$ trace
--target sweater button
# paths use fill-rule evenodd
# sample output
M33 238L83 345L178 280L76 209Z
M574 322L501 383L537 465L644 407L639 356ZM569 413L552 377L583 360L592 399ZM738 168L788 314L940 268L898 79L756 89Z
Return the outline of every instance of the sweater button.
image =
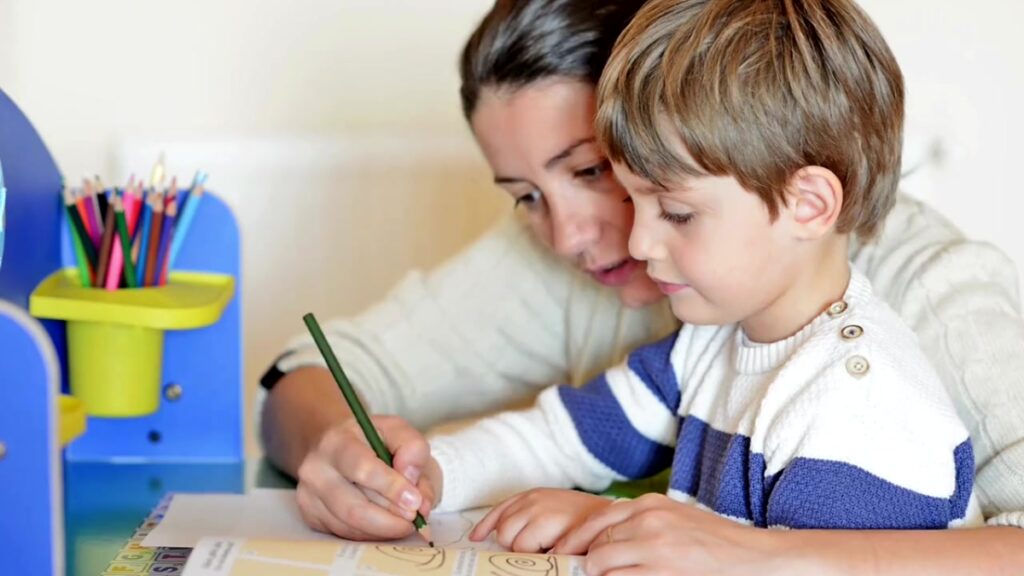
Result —
M868 372L870 367L868 361L864 357L857 355L859 356L853 356L847 359L846 364L846 368L849 374L858 378L863 377Z
M829 306L827 310L827 315L834 318L841 315L846 312L848 308L848 304L844 301L837 301Z
M846 325L841 330L841 335L843 339L848 340L853 340L859 338L863 334L863 330L861 326L857 325Z

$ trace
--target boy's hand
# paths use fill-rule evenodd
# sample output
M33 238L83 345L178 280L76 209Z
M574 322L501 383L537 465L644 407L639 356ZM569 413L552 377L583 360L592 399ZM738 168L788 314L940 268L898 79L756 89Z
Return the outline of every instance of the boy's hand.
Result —
M427 518L440 490L440 471L430 454L429 444L419 432L401 418L390 416L373 416L371 420L393 456L394 470L376 456L353 417L326 432L298 469L297 502L303 519L313 529L350 539L375 540L402 538L414 532L413 520L417 511Z
M498 543L514 551L533 553L546 551L552 547L557 540L592 514L609 506L613 502L603 497L576 491L553 489L534 489L509 498L495 507L480 521L470 534L470 541L481 541L495 530Z
M550 552L564 554L587 554L584 567L587 574L593 576L609 573L664 574L742 574L767 573L774 562L772 532L745 526L687 504L673 500L662 494L647 494L635 500L618 502L594 514L563 538Z

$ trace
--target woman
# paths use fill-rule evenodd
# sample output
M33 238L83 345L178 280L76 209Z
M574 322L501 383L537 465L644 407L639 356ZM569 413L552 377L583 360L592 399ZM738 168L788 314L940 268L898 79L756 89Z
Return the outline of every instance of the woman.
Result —
M327 325L334 346L372 412L401 415L374 419L395 455L395 472L380 463L365 443L314 348L306 339L297 340L262 380L270 391L263 413L263 439L270 460L299 479L298 502L311 526L351 538L388 538L408 535L416 508L427 514L438 496L415 487L430 450L417 428L523 401L549 383L578 383L622 358L626 351L670 332L676 326L657 289L626 250L633 213L593 137L594 87L614 40L642 2L499 0L468 42L461 61L463 110L498 183L513 199L524 218L507 222L427 277L412 275L386 300L356 319ZM1024 477L1024 394L1024 323L1018 315L1015 268L993 248L969 242L927 207L904 198L893 211L880 238L872 245L855 248L850 256L894 309L913 327L972 431L978 469L976 489L992 527L976 530L927 533L770 531L749 528L688 507L688 523L658 526L657 533L676 542L673 557L624 558L608 545L594 568L596 573L631 565L697 573L792 573L800 567L817 572L990 572L1024 565L1024 531L995 525L1024 526ZM623 520L614 533L625 534L646 523L643 499L622 504Z

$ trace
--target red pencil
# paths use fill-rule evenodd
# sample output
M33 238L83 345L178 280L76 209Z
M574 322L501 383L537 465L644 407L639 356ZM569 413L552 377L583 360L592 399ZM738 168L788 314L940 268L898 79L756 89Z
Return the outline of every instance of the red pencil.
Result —
M148 242L146 258L146 265L144 277L144 286L155 286L157 266L157 259L162 229L163 219L163 193L158 193L154 196L151 229L151 234Z

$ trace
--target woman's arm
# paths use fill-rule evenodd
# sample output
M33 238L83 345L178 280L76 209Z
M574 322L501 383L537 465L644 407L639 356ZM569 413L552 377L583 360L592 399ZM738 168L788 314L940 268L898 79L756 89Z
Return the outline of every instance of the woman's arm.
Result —
M500 407L515 399L530 396L543 387L564 378L567 370L565 312L572 272L535 241L525 227L513 219L498 226L431 273L411 273L383 300L356 317L324 322L324 333L371 412L401 415L418 427L428 427L443 421ZM269 380L303 366L324 366L318 351L307 333L294 339L263 380L264 387L275 383Z
M863 247L853 257L854 263L870 277L877 294L887 301L918 335L920 345L939 374L970 433L976 458L976 492L984 514L995 522L1024 526L1024 514L1008 514L1016 510L1024 510L1024 321L1021 317L1016 265L991 245L966 240L950 223L922 203L902 197L886 222L885 230L876 243Z
M326 336L371 413L399 414L417 427L425 428L446 420L499 407L566 377L565 308L571 272L534 241L525 228L514 221L505 222L427 276L413 273L383 301L355 318L334 320L323 324ZM294 472L295 450L302 454L330 423L347 414L347 408L323 370L296 370L300 368L323 367L323 360L308 334L296 337L263 378L262 385L270 390L261 412L266 420L260 427L268 456L286 471Z
M943 574L948 575L1016 575L1024 571L1024 529L1005 527L986 527L975 529L932 531L810 531L770 532L765 535L775 541L769 547L787 568L778 570L778 574L839 575L898 575L903 576Z
M645 572L690 575L716 574L738 576L909 576L920 575L979 576L1016 575L1024 571L1024 530L1002 527L967 529L903 531L793 530L770 530L743 525L688 504L677 502L658 494L650 494L635 500L619 502L596 513L555 546L555 553L587 553L586 568L588 574L598 575L630 566Z
M395 456L395 471L384 466L367 446L311 338L298 337L261 380L266 391L259 427L266 455L275 465L298 479L298 503L310 526L351 538L394 538L406 535L412 525L402 517L410 508L428 511L433 502L433 487L419 479L430 462L428 446L417 428L505 404L533 393L541 386L564 377L566 370L565 304L572 273L533 241L525 227L507 221L429 275L412 274L384 301L354 319L326 322L325 334L371 413L401 415L378 422L379 431Z

